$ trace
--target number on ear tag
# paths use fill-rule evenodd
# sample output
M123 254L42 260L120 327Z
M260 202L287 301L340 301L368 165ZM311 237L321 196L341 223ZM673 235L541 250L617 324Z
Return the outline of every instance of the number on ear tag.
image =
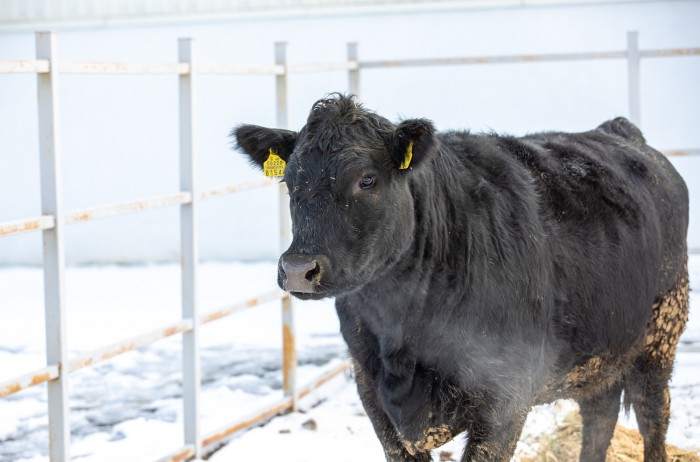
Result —
M267 160L263 163L263 169L265 177L280 177L284 176L284 172L286 167L286 162L280 157L277 154L271 147L269 151L269 156Z

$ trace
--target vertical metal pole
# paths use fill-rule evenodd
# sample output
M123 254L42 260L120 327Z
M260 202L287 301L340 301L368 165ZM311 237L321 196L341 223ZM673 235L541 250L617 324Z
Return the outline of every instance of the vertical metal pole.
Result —
M298 411L298 396L296 384L297 356L295 338L294 315L292 302L290 297L287 293L282 300L283 342L283 387L285 396L292 397L292 411ZM288 123L287 106L287 78L286 43L278 41L275 45L275 64L283 66L284 71L276 77L276 98L277 124L278 128L287 128ZM283 253L287 248L291 240L291 228L288 197L286 184L281 183L279 187L280 248Z
M276 75L276 112L277 128L287 128L288 124L287 109L287 73L288 75L286 52L287 42L277 42L274 44L275 48L275 64L284 68L281 74Z
M200 458L201 454L199 418L200 414L200 378L198 308L197 299L197 277L198 255L196 171L194 145L194 117L194 78L192 39L184 38L178 40L179 62L189 64L189 73L180 75L179 79L180 191L190 191L193 201L182 205L180 210L182 311L183 319L192 319L193 329L183 334L183 375L184 437L186 445L192 445L195 449L195 457Z
M355 41L347 44L347 58L350 65L355 65L358 67L349 69L348 74L348 88L350 93L356 95L357 99L360 100L360 73L358 55L358 45Z
M638 31L628 31L627 36L628 84L628 93L629 117L630 121L639 126L641 122L640 95L640 57L638 41Z
M43 230L43 261L47 365L58 365L59 377L55 380L48 382L49 454L50 462L68 462L70 458L70 429L68 401L68 374L64 367L67 363L66 322L63 275L65 266L63 228L62 192L58 110L58 96L56 56L56 39L54 34L49 32L37 32L36 37L36 59L49 60L50 68L49 73L39 73L37 83L38 105L38 117L42 214L55 216L55 228Z

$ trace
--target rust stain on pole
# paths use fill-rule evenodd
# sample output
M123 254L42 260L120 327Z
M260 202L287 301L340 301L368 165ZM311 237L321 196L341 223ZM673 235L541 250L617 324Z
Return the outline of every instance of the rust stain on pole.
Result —
M78 222L87 221L91 219L91 214L88 212L83 212L85 213L81 213L71 216L71 221L76 222Z
M19 383L15 382L0 389L0 398L13 394L20 391L23 388Z
M217 442L237 432L244 430L291 409L294 404L291 397L280 403L242 420L233 424L206 437L201 444L205 447ZM346 362L331 370L305 386L299 393L299 398L306 396L316 389L350 368L350 363Z
M167 328L163 331L163 337L168 337L176 334L177 333L181 332L183 330L178 326L175 326Z
M695 156L700 154L700 149L696 149L686 150L678 149L676 150L662 151L663 154L670 157L678 157L691 156Z
M323 375L308 385L303 388L299 393L298 397L300 399L308 395L313 391L326 383L341 373L345 372L346 370L350 369L351 366L349 362L345 362L345 363Z
M292 399L288 399L283 402L268 409L234 424L207 437L202 442L202 446L205 447L223 439L239 431L244 430L254 425L277 415L291 408L292 406Z
M0 225L0 236L10 235L12 234L32 231L36 231L42 229L41 223L43 219L38 217L37 219L29 220L24 221L15 223L8 223L4 225Z
M157 462L180 462L188 460L194 456L195 454L194 448L190 445L188 445L158 460Z
M48 371L44 373L42 373L34 375L30 383L30 386L34 386L47 381L51 380L51 376Z
M297 359L296 357L295 338L293 333L289 326L285 325L283 327L283 389L287 391L291 390L290 378L292 369L296 363Z
M58 376L58 369L54 366L53 366L16 378L11 382L6 382L0 386L0 398L16 393L24 389L29 388L56 379Z

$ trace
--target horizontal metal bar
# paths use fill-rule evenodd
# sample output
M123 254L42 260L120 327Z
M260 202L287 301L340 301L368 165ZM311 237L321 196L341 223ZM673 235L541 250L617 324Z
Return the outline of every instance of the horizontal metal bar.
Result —
M7 396L33 386L55 379L59 377L59 371L57 365L52 365L35 371L6 381L0 382L0 398Z
M268 178L260 178L252 180L214 188L200 192L198 196L198 200L203 200L222 196L247 190L268 186L276 183Z
M5 73L48 73L50 69L50 64L48 60L19 60L15 61L0 61L0 74Z
M237 75L241 74L244 75L280 75L284 73L284 67L279 65L265 66L250 66L228 65L223 64L219 65L211 64L197 64L197 74L206 74Z
M303 73L320 72L342 70L355 70L359 69L360 65L358 62L349 62L332 63L314 63L291 65L288 68L288 72L293 73Z
M337 367L323 374L300 389L298 393L298 398L300 399L310 394L310 393L329 381L339 374L343 373L351 368L351 364L350 361L346 361Z
M264 410L255 414L252 414L231 425L221 428L204 437L202 441L202 446L205 447L222 440L240 431L252 427L288 410L292 407L292 398L286 398L268 407Z
M87 354L69 361L67 371L72 372L93 365L124 353L138 349L156 342L171 336L191 330L193 326L192 320L186 319L131 338L93 351Z
M700 48L686 48L682 49L673 49L653 50L639 51L640 57L646 58L663 57L695 56L700 55Z
M255 298L242 302L208 312L200 317L200 324L206 324L230 315L259 305L265 303L289 296L289 294L280 290L274 290L263 294Z
M182 448L176 451L169 455L157 460L156 462L180 462L185 461L191 458L195 455L195 451L193 445L187 445Z
M592 52L568 53L515 55L444 58L395 60L362 61L358 63L360 68L403 67L416 66L464 65L469 64L490 64L532 62L544 62L590 60L622 59L627 58L627 51L612 51L608 52ZM685 48L683 49L672 49L640 51L640 57L644 58L651 57L667 57L700 55L700 48Z
M668 150L662 151L663 154L670 157L692 156L696 156L700 155L700 149L679 149L677 150Z
M183 204L191 202L192 197L189 192L181 192L173 194L153 197L129 202L99 206L64 213L66 224L70 224L131 213L143 211L151 209Z
M74 74L102 74L106 73L111 74L172 74L176 75L187 74L191 71L188 63L141 64L137 63L92 62L58 62L58 68L61 73Z
M174 194L152 197L134 201L116 204L110 204L71 211L64 214L64 224L71 224L115 216L188 203L193 199L189 192L179 192ZM0 223L0 237L9 235L54 228L55 224L54 216L43 216L35 218ZM267 186L276 183L268 178L260 178L219 187L206 190L198 194L198 199L203 200Z
M4 223L0 223L0 237L9 235L41 230L50 229L55 226L55 218L51 215L46 215L37 218L27 219Z
M278 402L233 424L221 428L205 437L202 442L203 447L209 446L226 438L238 432L249 428L265 421L292 408L293 400L289 397ZM346 362L339 366L322 375L308 384L299 391L299 398L306 396L316 389L336 376L350 368L350 363Z
M613 52L560 53L551 54L513 55L471 57L415 59L395 60L362 61L358 63L360 68L404 67L419 66L438 66L455 65L478 64L491 64L533 62L569 61L582 60L613 59L627 58L627 51L615 51Z
M627 51L612 51L610 52L592 52L491 56L394 60L385 60L354 62L300 64L289 66L288 71L292 73L303 73L342 70L354 70L365 68L486 64L529 62L540 62L613 59L622 59L627 57ZM152 64L101 62L58 62L59 72L73 74L96 74L101 73L124 74L168 74L181 75L190 73L189 63L172 63ZM248 66L217 64L202 64L197 67L198 74L264 75L282 75L285 69L282 65L264 66ZM0 73L49 73L50 65L49 60L18 60L16 61L0 61ZM640 51L640 57L645 58L691 56L700 56L700 48L681 48L677 49L648 50Z

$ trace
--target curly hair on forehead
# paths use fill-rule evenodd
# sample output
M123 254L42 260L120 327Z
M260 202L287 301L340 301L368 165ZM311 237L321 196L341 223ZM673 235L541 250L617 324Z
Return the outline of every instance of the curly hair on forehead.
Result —
M382 133L392 133L395 126L388 120L372 111L365 108L357 100L356 96L351 94L347 95L337 92L330 94L314 103L309 114L304 131L316 141L325 144L332 140L326 138L341 138L351 141L354 134L365 137ZM321 138L325 138L322 142Z

